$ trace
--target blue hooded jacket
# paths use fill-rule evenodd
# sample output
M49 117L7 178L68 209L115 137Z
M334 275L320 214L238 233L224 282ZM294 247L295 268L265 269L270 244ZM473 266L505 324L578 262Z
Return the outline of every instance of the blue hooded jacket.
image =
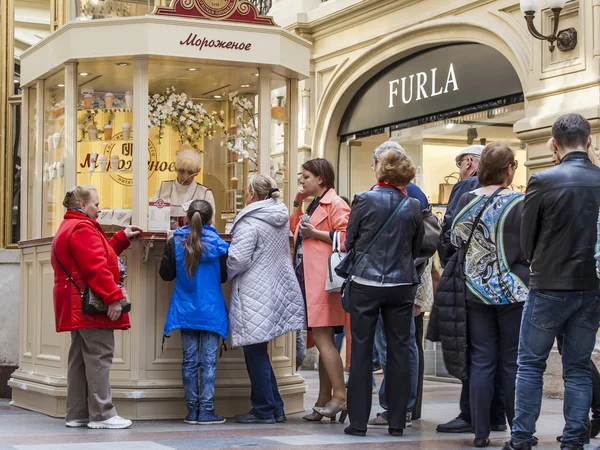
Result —
M164 336L173 330L183 328L208 331L219 334L225 340L228 334L228 315L224 298L221 287L220 257L228 252L229 244L223 241L215 229L208 225L204 225L201 240L203 247L203 253L193 278L189 277L185 267L185 249L183 244L190 234L190 227L186 226L174 232L173 244L175 248L176 270L175 285L164 327Z

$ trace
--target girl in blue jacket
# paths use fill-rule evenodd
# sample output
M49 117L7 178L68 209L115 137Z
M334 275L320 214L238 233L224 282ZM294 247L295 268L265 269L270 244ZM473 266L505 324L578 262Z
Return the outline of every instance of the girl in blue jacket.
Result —
M173 232L175 236L169 240L165 248L159 272L161 277L166 281L176 280L164 329L165 336L173 330L180 329L183 351L182 376L188 413L183 422L190 424L215 424L224 423L225 419L214 412L214 391L216 375L216 364L220 338L226 339L228 332L228 316L224 297L221 288L221 283L226 282L226 259L229 246L211 225L213 211L210 204L203 200L196 200L191 203L187 211L186 226ZM200 380L200 393L198 383L198 371L199 367L201 371Z

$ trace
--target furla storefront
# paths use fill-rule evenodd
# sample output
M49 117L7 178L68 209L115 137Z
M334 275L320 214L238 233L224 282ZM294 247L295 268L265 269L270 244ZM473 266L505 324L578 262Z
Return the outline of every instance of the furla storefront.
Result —
M426 194L435 212L442 219L452 187L457 180L456 154L463 148L472 144L484 144L495 141L509 141L515 150L519 164L512 188L525 190L527 171L525 167L526 151L512 129L514 124L525 117L523 92L519 78L510 62L496 50L488 46L474 43L461 43L430 48L393 62L368 78L352 97L342 116L337 131L339 190L351 198L357 193L369 189L375 180L371 167L373 150L387 140L396 141L404 147L417 167L417 175L414 181ZM424 371L427 376L449 377L436 345L426 341L424 352Z

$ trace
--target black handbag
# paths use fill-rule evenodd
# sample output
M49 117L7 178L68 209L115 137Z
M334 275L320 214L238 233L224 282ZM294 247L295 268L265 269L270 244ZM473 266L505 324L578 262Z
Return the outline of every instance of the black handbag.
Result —
M377 240L388 227L395 216L400 210L402 206L407 200L409 196L405 196L401 201L385 223L380 229L361 254L357 256L354 263L348 272L346 279L343 283L341 289L342 305L344 310L349 313L350 311L350 283L351 283L354 270ZM348 257L353 257L354 253L353 251Z
M53 244L53 250L56 261L67 276L80 293L82 300L82 312L85 314L102 314L106 315L108 311L108 307L101 298L88 287L83 291L78 284L62 264L58 258L55 247ZM121 290L124 298L120 301L122 309L121 313L129 313L131 310L131 303L124 285L120 282L118 286ZM122 282L125 277L122 276Z

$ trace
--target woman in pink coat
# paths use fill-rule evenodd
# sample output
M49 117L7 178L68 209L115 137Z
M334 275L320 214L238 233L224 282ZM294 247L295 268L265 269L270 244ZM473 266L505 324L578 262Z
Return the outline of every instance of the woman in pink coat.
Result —
M320 387L318 399L313 412L303 418L308 421L320 421L324 416L334 420L339 412L342 423L347 415L346 408L346 391L344 383L343 366L341 358L334 341L334 327L342 327L345 323L345 312L342 307L340 293L326 293L325 288L328 259L332 251L332 241L334 232L341 232L341 243L345 242L350 209L348 205L334 190L335 175L331 163L323 158L306 161L302 167L301 188L294 203L295 210L290 219L290 225L295 237L295 268L306 302L308 327L312 330L313 339L319 351L319 371ZM306 212L302 212L302 201L309 197L315 197Z

